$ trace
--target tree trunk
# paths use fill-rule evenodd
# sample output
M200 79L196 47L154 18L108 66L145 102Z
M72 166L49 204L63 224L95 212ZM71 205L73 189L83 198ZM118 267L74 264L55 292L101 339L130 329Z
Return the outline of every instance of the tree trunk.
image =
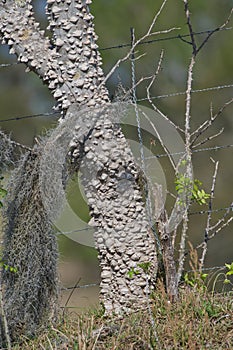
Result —
M148 293L154 286L157 269L156 245L149 226L138 180L140 175L140 170L136 163L118 123L120 117L116 108L110 104L107 90L103 82L104 78L93 25L93 17L90 13L88 6L92 0L69 0L65 1L55 0L47 0L47 9L49 20L49 27L53 34L53 44L44 36L44 32L39 30L34 18L30 0L25 0L20 6L15 3L0 5L0 13L1 17L0 30L4 42L8 43L11 48L10 52L17 54L19 60L41 77L51 90L62 112L62 123L64 130L69 123L69 117L76 116L76 127L70 141L70 156L73 162L81 160L81 168L84 187L92 218L92 225L96 226L95 241L99 255L101 270L101 298L107 312L121 313L134 307L141 307L148 302ZM149 262L149 271L144 270L137 264ZM80 155L80 143L84 149L84 159ZM88 106L85 124L82 109L86 110ZM138 269L137 273L131 273L134 269Z

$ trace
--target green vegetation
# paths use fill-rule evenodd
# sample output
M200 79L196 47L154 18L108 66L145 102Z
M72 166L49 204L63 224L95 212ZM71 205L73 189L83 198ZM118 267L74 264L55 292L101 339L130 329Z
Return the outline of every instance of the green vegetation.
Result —
M179 196L180 195L184 194L184 195L189 197L189 193L191 198L187 198L197 203L200 205L205 204L207 204L207 199L211 198L210 197L210 194L206 193L201 187L202 186L202 182L200 180L196 179L193 181L188 177L182 174L178 174L175 181L176 189L176 190Z
M149 269L149 268L151 264L150 262L145 262L137 264L137 267L141 269L144 273L148 273ZM129 278L133 278L134 275L138 275L142 272L140 270L133 268L131 268L128 272L127 274Z
M0 258L0 265L5 271L9 271L13 273L17 273L18 269L17 271L17 267L14 267L7 264L1 259L3 258Z
M162 282L159 282L156 290L151 298L151 314L146 307L142 310L125 317L107 317L103 316L102 308L98 308L79 315L74 313L67 313L64 318L58 319L56 326L50 326L44 333L33 340L22 338L20 344L13 347L13 350L51 349L89 350L94 349L98 350L113 349L122 350L135 349L170 349L174 350L189 349L207 349L216 350L233 348L233 338L232 327L233 311L232 292L225 294L209 293L206 289L198 287L195 283L191 288L185 283L180 289L180 295L179 299L176 303L172 304L168 301L164 287ZM153 316L154 325L152 321Z

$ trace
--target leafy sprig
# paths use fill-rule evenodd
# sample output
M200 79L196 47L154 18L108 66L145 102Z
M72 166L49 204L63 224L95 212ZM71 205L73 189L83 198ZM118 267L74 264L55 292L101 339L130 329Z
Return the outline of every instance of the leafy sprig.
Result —
M189 194L190 192L190 199L200 205L207 204L207 200L210 198L210 194L206 193L204 189L201 188L202 184L201 180L195 179L194 181L187 177L183 174L178 174L175 181L175 188L179 196L180 195L185 194Z

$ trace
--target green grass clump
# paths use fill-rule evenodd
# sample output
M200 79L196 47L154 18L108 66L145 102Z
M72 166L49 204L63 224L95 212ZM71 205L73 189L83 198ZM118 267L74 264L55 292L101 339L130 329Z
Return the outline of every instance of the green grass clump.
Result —
M179 300L175 303L171 303L167 300L167 296L162 283L158 283L157 289L151 298L151 307L123 317L105 317L102 308L97 308L83 314L67 313L59 318L55 325L51 326L35 339L21 339L20 344L14 346L12 350L66 350L105 350L109 349L123 350L170 349L174 350L188 349L192 350L203 349L220 350L233 349L233 305L232 292L224 293L211 293L204 289L198 289L186 287L181 288Z

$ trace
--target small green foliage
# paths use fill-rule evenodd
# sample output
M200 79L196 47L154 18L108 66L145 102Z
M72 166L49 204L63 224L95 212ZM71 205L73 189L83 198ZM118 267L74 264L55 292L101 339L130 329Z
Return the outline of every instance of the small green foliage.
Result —
M205 281L208 275L209 274L204 273L200 273L194 272L196 273L186 273L184 276L184 282L189 286L193 288L197 287L199 289L204 289L206 288L204 284Z
M225 265L228 270L225 275L226 277L224 281L224 284L228 284L231 283L231 282L228 277L228 276L232 276L233 274L233 261L231 264L227 264L227 262Z
M200 205L205 204L207 204L207 199L211 198L210 197L210 194L206 193L201 187L202 186L202 182L196 178L193 182L189 177L187 177L183 174L178 174L175 181L175 187L178 194L179 195L183 194L183 193L188 195L189 197L190 195L190 199L194 201Z
M230 264L225 264L225 266L226 266L228 270L226 274L226 275L230 276L228 275L233 275L233 262Z
M0 258L0 265L5 271L9 271L13 273L17 273L18 272L17 267L14 267L7 264Z
M185 166L187 165L187 160L182 160L180 164L180 166L184 167Z
M148 273L150 265L151 265L151 262L141 262L143 263L139 263L138 262L137 267L142 269L144 273ZM127 273L127 274L130 279L134 277L136 275L142 274L141 273L141 271L135 268L131 268Z
M176 187L175 187L177 192L179 195L183 193L183 192L187 192L187 191L192 183L192 181L187 177L182 174L178 174L175 181Z
M201 190L202 182L196 179L194 181L192 193L192 197L191 199L195 201L200 205L205 204L207 204L206 200L210 198L210 194L206 193L202 188Z
M149 267L151 266L151 262L142 262L144 263L139 263L138 266L139 267L146 273L150 272L149 271Z
M128 276L131 280L135 275L139 275L140 273L140 271L134 268L131 268L127 273Z
M219 317L220 313L221 313L221 309L210 300L207 299L206 301L204 298L202 304L195 308L195 312L199 318L201 318L206 315L208 315L209 318L218 317Z

